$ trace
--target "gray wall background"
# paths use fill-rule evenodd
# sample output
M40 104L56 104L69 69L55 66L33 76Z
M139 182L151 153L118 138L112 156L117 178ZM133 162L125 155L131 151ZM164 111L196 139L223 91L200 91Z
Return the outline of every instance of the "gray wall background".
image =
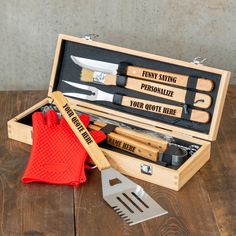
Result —
M190 61L197 56L207 57L208 61L204 64L211 66L232 71L233 77L230 83L236 83L236 0L198 0L194 1L184 0L90 0L0 0L0 90L16 90L47 89L49 82L57 37L59 33L63 33L81 37L87 33L95 33L100 34L99 41L174 58Z

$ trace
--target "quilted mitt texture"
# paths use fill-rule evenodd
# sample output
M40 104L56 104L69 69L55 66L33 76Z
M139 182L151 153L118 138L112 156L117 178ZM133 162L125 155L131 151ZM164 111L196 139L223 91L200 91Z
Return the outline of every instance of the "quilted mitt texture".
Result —
M32 117L33 123L33 143L29 161L22 179L23 183L42 182L54 184L78 185L86 181L85 168L85 161L88 155L86 151L63 117L59 123L56 111L50 110L46 112L45 116L40 112L35 112ZM97 143L103 141L106 137L104 133L100 131L92 131L90 133ZM90 121L90 116L84 114L79 117L83 124L87 127Z

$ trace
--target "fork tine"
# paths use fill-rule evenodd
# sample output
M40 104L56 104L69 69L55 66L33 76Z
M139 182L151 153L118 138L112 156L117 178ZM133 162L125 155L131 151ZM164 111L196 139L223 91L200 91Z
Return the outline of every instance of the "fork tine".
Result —
M95 93L97 92L97 88L90 86L77 83L64 80L61 80L64 82L72 86L83 90L90 91ZM87 95L88 94L72 93L62 93L66 96L75 97L73 98L78 98L86 100L95 101L96 99L96 98L95 94Z
M98 88L91 86L81 84L64 80L61 80L64 82L74 87L91 92L92 93L91 95L87 95L78 93L62 93L66 96L69 96L82 99L93 101L104 101L113 102L113 99L114 95L103 91L98 89Z
M64 80L61 80L64 82L74 87L85 90L91 90L96 88L91 86L90 86L77 83Z
M89 95L77 93L67 92L69 93L63 93L63 95L76 98L87 100L91 101L95 101L96 99L96 97L92 94L93 95Z

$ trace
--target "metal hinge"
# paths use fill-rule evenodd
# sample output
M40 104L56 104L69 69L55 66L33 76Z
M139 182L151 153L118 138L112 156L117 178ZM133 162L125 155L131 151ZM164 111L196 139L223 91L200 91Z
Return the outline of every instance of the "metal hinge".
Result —
M193 59L191 63L195 64L196 65L203 65L204 63L207 59L208 58L203 58L199 56L197 57L196 57Z
M99 35L94 33L89 33L91 34L85 34L84 37L85 40L92 40L90 41L94 40L94 39L99 37Z

